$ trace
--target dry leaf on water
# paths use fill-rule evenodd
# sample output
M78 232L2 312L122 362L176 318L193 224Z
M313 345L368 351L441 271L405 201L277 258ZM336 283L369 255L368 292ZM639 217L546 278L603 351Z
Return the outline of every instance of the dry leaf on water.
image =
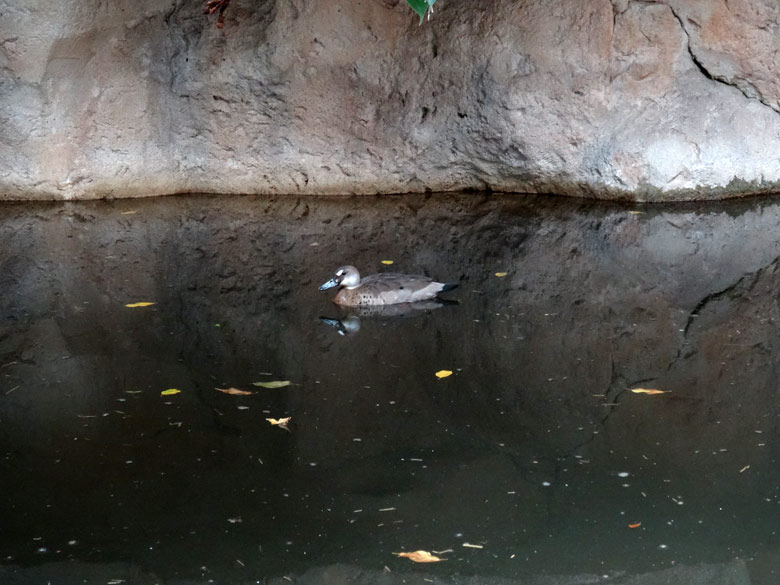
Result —
M132 303L124 305L128 308L137 308L146 307L156 304L153 302L135 302L137 303Z
M271 425L278 426L288 431L289 431L288 424L292 417L286 417L281 419L269 418L265 418Z
M632 391L630 392L639 394L641 393L651 395L661 394L666 393L666 391L655 389L635 388L630 390Z
M628 524L628 527L632 529L633 529L637 528L641 526L641 522L636 522L638 523L634 523Z
M393 553L395 556L407 558L413 561L418 563L437 562L442 561L447 559L440 558L432 554L427 551L421 550L411 552L407 552Z
M392 260L382 260L381 263L385 265L391 265L395 262Z
M279 388L291 385L291 381L271 381L269 382L254 382L252 385L269 389Z
M435 373L436 377L440 379L445 378L450 376L454 373L453 372L449 370L441 370Z
M163 396L168 396L177 394L181 392L181 390L173 388L172 388L162 391L161 394Z
M507 276L508 273L506 272L499 272L495 273L495 276L500 278L503 277Z
M250 391L246 391L231 387L232 388L215 388L215 390L231 395L251 395L254 393Z

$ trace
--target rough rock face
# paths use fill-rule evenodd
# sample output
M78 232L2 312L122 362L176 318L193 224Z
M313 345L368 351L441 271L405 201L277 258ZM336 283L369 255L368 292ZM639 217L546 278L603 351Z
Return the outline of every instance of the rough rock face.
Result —
M232 0L222 30L203 14L201 0L26 0L0 0L0 198L87 198L137 196L190 191L270 193L397 192L477 188L655 200L711 198L777 190L780 184L780 76L775 67L780 41L780 6L773 0L668 0L656 2L617 0L441 0L431 21L419 27L413 12L400 0Z

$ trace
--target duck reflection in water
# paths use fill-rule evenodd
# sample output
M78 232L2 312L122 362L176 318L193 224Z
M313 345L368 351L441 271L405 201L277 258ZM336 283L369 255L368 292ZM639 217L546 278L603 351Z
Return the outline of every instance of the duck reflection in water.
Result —
M459 304L456 300L436 299L432 300L381 306L364 306L348 307L346 315L338 318L320 317L321 321L335 328L340 335L345 336L357 333L361 327L361 319L370 319L374 318L385 319L395 319L408 318L424 314L440 307Z

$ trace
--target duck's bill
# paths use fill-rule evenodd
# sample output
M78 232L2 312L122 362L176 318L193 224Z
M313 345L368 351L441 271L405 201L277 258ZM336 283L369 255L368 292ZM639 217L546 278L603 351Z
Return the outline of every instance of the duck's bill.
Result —
M334 278L333 278L323 284L319 287L319 290L326 290L333 287L338 286L338 281Z
M346 331L340 320L323 317L320 317L320 320L324 323L336 329L339 335L345 336L347 332Z
M328 325L335 328L339 335L345 336L359 331L361 327L361 321L359 317L355 316L348 316L342 319L335 319L323 317L320 317L320 320Z

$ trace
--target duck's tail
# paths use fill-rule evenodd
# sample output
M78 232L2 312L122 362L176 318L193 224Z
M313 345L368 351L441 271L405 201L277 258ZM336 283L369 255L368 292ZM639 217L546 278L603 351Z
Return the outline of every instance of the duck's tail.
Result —
M460 285L451 283L446 283L448 284L444 284L439 292L441 293L450 291L458 287Z

